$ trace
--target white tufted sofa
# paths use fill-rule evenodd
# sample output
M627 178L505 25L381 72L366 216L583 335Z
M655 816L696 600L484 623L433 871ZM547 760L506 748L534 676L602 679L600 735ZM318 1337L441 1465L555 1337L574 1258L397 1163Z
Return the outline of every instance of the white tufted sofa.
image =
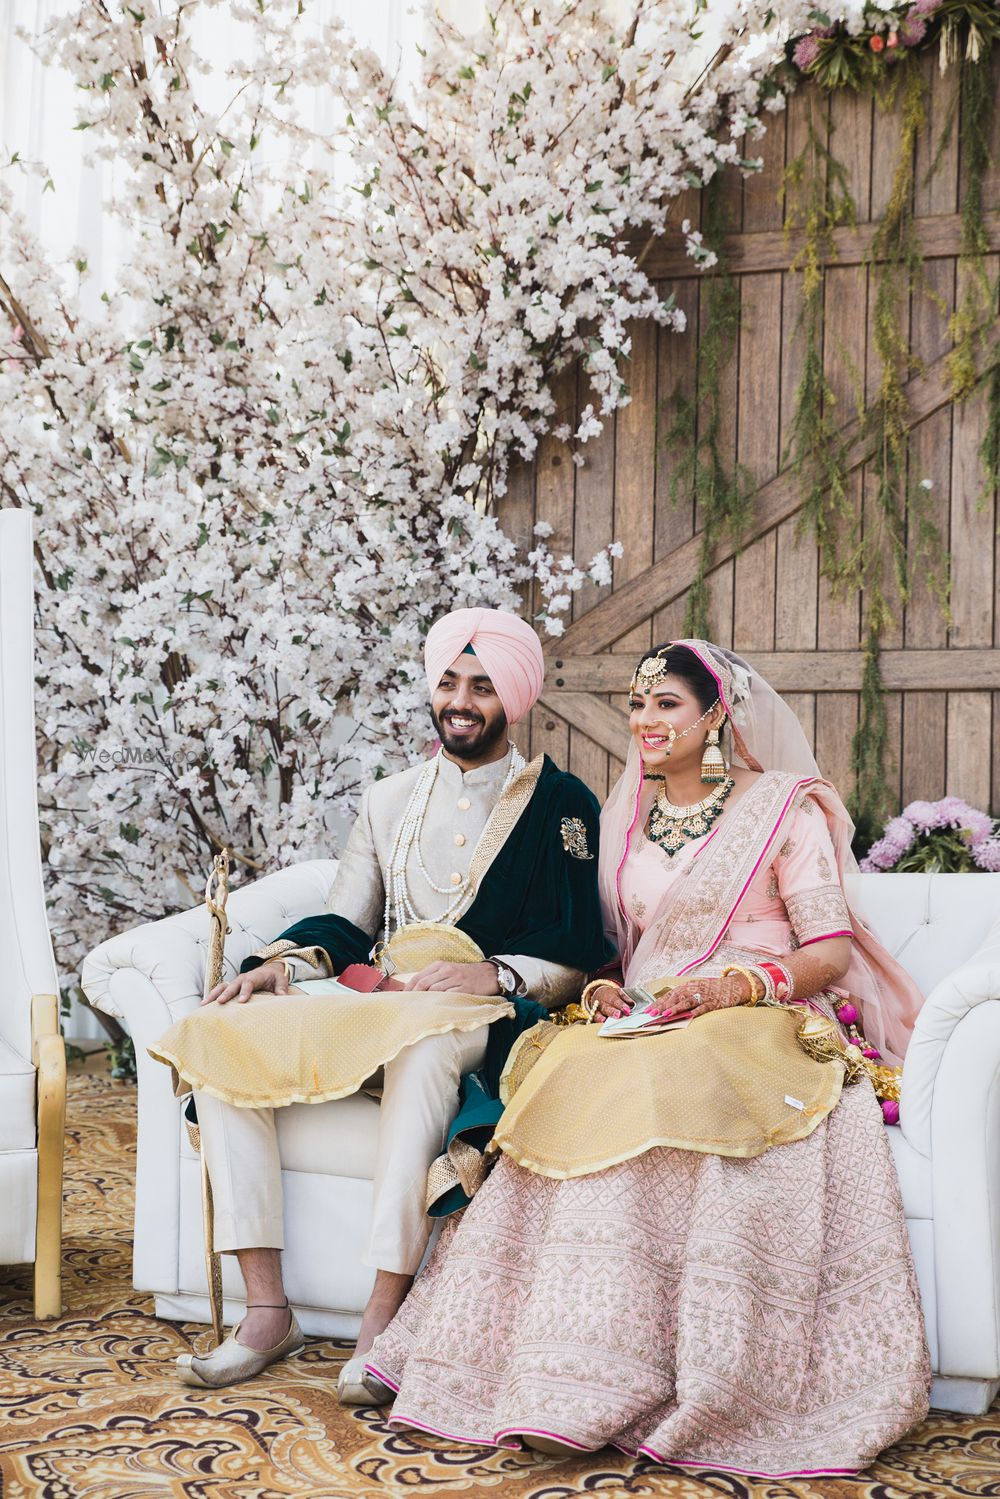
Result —
M931 1401L938 1408L974 1413L986 1411L1000 1388L1000 874L934 875L876 874L858 876L858 903L877 933L926 994L904 1064L900 1127L889 1130L921 1292L935 1381Z
M935 1374L934 1404L944 1409L985 1411L1000 1385L1000 875L859 875L857 897L868 918L927 994L905 1065L901 1126L890 1131L920 1283ZM203 910L193 910L111 938L86 959L82 981L92 1003L125 1022L134 1037L139 1069L139 1125L134 1272L135 1287L154 1293L160 1316L207 1321L198 1161L188 1146L166 1068L146 1056L146 1045L199 1002L209 929ZM367 1098L281 1109L278 1119L286 1202L285 1281L306 1332L352 1336L371 1285L371 1272L359 1263L371 1201L375 1108ZM336 863L313 860L266 877L230 895L226 966L235 973L243 957L297 920L324 909ZM242 1285L230 1256L224 1258L228 1318L239 1314Z

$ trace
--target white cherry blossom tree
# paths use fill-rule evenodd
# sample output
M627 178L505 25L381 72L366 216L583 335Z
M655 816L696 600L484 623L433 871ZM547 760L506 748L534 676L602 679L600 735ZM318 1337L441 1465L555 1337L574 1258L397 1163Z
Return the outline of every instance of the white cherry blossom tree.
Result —
M359 51L344 28L309 34L296 0L230 1L246 59L230 67L231 103L214 115L200 103L192 22L213 0L81 0L37 45L80 86L80 122L96 152L116 160L122 185L110 210L128 222L134 253L97 319L83 315L78 290L87 268L52 265L17 216L0 176L0 503L34 513L38 578L38 688L43 834L59 959L67 974L110 929L174 909L180 880L196 892L214 850L226 843L247 872L333 849L332 831L362 783L425 752L430 732L420 654L426 626L447 607L476 604L521 608L520 587L534 578L542 628L556 634L570 594L587 576L609 582L610 560L554 558L541 537L527 556L503 530L507 469L556 425L552 376L582 355L591 387L586 407L559 434L578 447L626 400L630 321L682 325L637 264L634 235L662 231L678 194L734 162L781 94L769 75L787 33L808 28L812 6L728 5L716 63L694 81L683 69L704 7L693 0L638 0L623 27L581 0L504 0L471 40L433 19L419 88L407 99L374 54ZM343 137L332 143L309 134L296 115L293 84L335 90L347 114Z

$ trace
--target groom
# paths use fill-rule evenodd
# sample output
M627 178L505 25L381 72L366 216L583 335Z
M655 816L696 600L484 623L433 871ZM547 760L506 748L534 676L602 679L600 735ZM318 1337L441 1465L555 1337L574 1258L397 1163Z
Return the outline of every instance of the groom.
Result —
M327 913L297 923L243 963L240 979L215 987L205 1002L243 1002L260 990L284 995L297 980L335 975L410 921L445 922L465 932L488 957L475 963L432 962L408 982L407 989L527 998L553 1009L577 996L584 973L600 968L612 955L604 939L597 885L598 805L585 785L541 755L527 766L508 736L509 727L526 716L542 689L543 659L536 633L521 618L499 610L462 609L439 620L428 633L425 655L432 719L442 744L437 758L371 784L367 789L330 893ZM459 1078L484 1064L490 1026L426 1036L385 1063L371 1227L365 1262L376 1268L375 1285L363 1316L356 1350L339 1384L342 1399L366 1402L361 1359L401 1305L426 1248L430 1225L425 1210L426 1170L441 1151L458 1104ZM281 1178L273 1110L235 1107L197 1090L196 1101L205 1158L215 1197L215 1250L236 1253L246 1285L248 1312L236 1332L205 1358L183 1355L178 1367L185 1382L216 1387L249 1377L303 1344L284 1294L279 1256L283 1246Z

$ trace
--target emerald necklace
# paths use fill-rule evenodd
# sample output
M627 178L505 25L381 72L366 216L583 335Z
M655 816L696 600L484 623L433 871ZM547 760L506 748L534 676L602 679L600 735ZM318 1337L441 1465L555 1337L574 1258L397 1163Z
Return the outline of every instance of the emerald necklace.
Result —
M734 779L730 776L701 801L689 806L678 806L667 800L664 777L647 775L647 779L660 779L664 782L659 788L649 815L647 836L671 857L689 841L702 837L710 829L720 816L735 784Z

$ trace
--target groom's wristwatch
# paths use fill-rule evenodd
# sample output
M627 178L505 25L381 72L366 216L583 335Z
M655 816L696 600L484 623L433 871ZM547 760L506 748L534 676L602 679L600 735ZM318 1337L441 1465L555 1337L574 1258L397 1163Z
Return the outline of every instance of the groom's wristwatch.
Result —
M490 961L496 969L498 988L503 995L510 997L514 996L523 986L523 981L506 965L491 957Z

